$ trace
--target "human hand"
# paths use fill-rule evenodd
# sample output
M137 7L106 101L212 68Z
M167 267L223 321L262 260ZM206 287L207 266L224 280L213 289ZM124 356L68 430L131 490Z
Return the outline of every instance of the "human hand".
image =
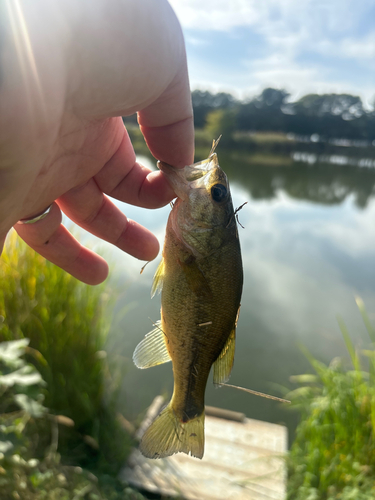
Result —
M128 220L106 195L134 205L150 208L162 207L175 196L161 172L152 172L135 162L135 154L121 118L137 111L139 123L149 148L155 158L176 166L193 163L193 120L183 39L179 25L167 1L141 0L99 0L23 1L2 3L0 14L0 250L12 225L25 242L43 256L86 283L97 284L106 279L108 267L104 259L84 247L61 225L62 211L79 226L140 259L150 260L156 257L159 247L157 240L149 231L135 222ZM52 203L51 211L45 218L33 224L25 225L17 223L20 219L32 217L46 209Z

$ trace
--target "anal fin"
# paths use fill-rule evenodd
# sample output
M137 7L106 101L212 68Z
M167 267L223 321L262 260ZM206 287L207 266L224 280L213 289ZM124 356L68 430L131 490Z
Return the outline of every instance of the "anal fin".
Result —
M233 366L234 362L235 346L235 339L236 329L239 317L241 305L239 305L236 317L234 326L226 342L222 351L214 363L213 383L218 387L225 383L229 380L230 376Z
M225 383L229 380L233 365L234 361L235 347L235 326L230 334L222 351L216 360L213 365L213 382L216 386L220 386Z
M149 332L141 342L137 346L134 352L133 357L134 364L139 368L144 369L161 364L165 363L171 360L170 356L167 349L167 338L161 328L161 322L160 320L155 323L156 328Z

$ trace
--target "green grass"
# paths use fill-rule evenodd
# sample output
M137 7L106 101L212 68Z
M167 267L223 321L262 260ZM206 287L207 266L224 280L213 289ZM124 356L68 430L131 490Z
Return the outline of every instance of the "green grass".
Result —
M246 159L246 163L259 166L284 167L293 166L293 161L290 156L286 156L278 155L270 153L258 153L256 154L251 154L247 155Z
M235 133L235 137L239 139L250 139L258 143L278 143L293 142L288 138L286 133L278 132L241 132L239 131Z
M0 263L0 341L28 338L30 342L27 352L28 360L33 363L46 383L43 393L45 398L44 403L51 413L68 417L75 423L73 428L62 427L59 437L59 450L65 463L77 464L110 473L115 474L123 464L130 451L132 440L122 427L116 414L115 405L117 397L118 379L124 375L120 365L108 360L104 348L111 318L110 296L113 292L105 286L91 287L80 282L30 249L13 233L7 241ZM42 450L50 440L49 431L40 435L40 445Z
M355 348L343 321L339 318L339 324L351 361L349 366L337 357L327 366L313 358L306 350L305 353L316 373L293 377L293 381L302 385L287 396L302 414L301 422L297 428L296 437L290 452L289 465L288 499L293 500L352 500L369 500L375 497L375 331L371 324L361 299L357 299L357 303L367 329L372 345L371 349L358 352Z

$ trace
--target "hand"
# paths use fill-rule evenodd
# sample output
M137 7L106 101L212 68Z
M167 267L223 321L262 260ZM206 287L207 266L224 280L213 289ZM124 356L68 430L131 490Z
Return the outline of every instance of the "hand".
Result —
M36 0L29 2L4 2L0 9L0 250L12 225L26 243L46 258L86 283L97 284L106 278L109 268L103 259L83 246L61 225L62 211L79 226L140 259L151 260L156 257L159 247L154 235L134 221L128 220L106 195L131 204L148 208L155 208L166 205L175 195L160 172L153 172L135 162L135 154L121 118L137 111L140 127L151 152L156 158L178 167L193 163L193 131L192 110L183 37L177 20L167 1L143 0L79 0ZM20 219L32 217L46 209L53 202L52 209L46 217L34 224L24 225L17 223Z

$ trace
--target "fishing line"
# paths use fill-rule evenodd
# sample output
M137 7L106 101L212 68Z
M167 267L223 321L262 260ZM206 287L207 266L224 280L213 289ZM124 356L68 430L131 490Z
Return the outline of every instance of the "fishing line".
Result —
M169 340L167 335L166 334L159 325L160 324L158 324L154 322L153 321L149 316L148 318L151 322L155 328L162 332L167 339L169 344Z
M263 393L249 389L238 386L233 385L224 383L220 384L220 385L244 391L254 395L281 402L290 404L292 402L291 401L281 398Z

